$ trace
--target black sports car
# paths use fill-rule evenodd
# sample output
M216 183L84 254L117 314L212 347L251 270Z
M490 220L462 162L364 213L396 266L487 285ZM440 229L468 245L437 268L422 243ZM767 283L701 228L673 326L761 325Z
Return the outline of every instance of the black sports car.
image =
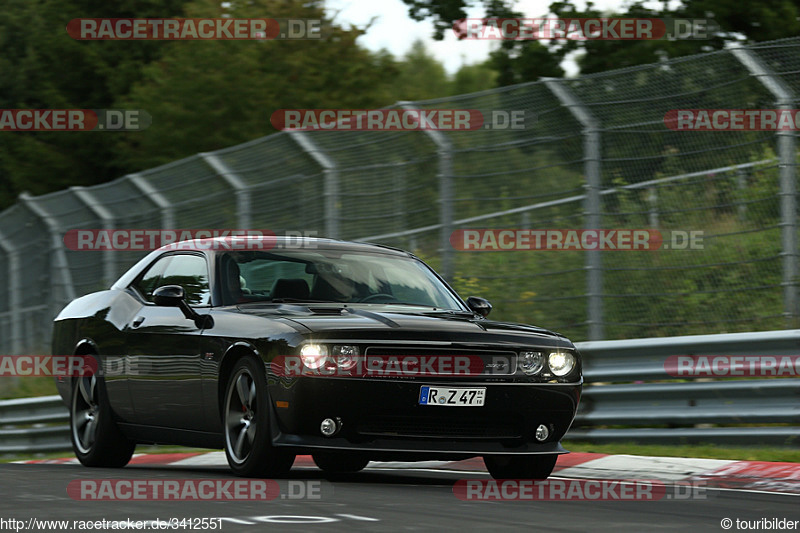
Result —
M124 466L138 443L160 443L224 449L232 471L243 476L273 476L288 472L297 454L311 454L320 468L329 473L355 472L372 460L463 459L482 455L493 477L545 479L552 471L558 454L567 453L559 443L574 418L582 389L581 357L568 339L541 328L486 320L492 305L480 298L461 299L430 267L408 252L384 246L319 239L250 238L244 247L229 237L195 241L154 251L129 270L108 290L86 295L70 303L54 321L53 354L85 355L99 370L88 375L57 378L58 390L70 409L72 442L76 456L86 466Z

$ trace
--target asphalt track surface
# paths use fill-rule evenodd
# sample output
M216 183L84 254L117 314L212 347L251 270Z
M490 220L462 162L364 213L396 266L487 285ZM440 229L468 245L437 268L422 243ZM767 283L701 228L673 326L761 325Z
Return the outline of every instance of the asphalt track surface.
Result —
M233 479L230 470L220 466L132 465L122 469L93 469L72 465L32 464L1 464L0 469L0 532L11 529L1 519L103 520L148 520L202 517L223 518L221 531L453 531L552 531L575 532L725 531L719 523L725 517L735 521L731 531L737 531L735 520L800 519L800 496L731 490L709 489L703 499L663 499L655 501L462 501L454 495L453 484L460 479L490 479L486 472L458 472L433 469L393 470L371 468L343 479L326 480L320 471L312 467L295 467L288 478L278 480L282 497L266 501L77 501L69 496L66 489L70 481L85 479L196 479ZM292 500L287 497L289 483L318 482L319 499Z

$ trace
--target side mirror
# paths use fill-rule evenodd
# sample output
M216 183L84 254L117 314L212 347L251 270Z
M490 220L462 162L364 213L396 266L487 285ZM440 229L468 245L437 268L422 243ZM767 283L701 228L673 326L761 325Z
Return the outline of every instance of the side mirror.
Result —
M491 312L492 308L491 303L487 300L483 298L473 296L469 296L467 300L467 304L470 309L477 314L486 317Z
M159 287L153 291L153 301L157 306L172 307L180 307L180 303L185 302L185 292L183 288L177 285L167 285Z
M188 305L185 299L185 292L182 286L175 285L168 285L159 287L153 291L153 301L157 306L172 307L178 307L186 318L194 321L195 325L200 329L207 329L213 327L213 318L209 315L201 315Z

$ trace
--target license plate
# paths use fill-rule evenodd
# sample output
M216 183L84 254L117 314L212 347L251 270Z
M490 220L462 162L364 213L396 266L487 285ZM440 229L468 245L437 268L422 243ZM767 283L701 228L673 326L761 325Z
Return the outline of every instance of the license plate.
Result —
M485 388L460 388L442 387L422 386L419 399L419 405L452 406L483 406L485 399Z

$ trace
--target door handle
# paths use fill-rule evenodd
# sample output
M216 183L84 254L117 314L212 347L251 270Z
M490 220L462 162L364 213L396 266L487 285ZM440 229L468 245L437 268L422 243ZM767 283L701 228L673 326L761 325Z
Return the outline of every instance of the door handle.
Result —
M139 316L133 321L132 326L135 328L139 327L143 322L144 322L145 318L144 316Z

